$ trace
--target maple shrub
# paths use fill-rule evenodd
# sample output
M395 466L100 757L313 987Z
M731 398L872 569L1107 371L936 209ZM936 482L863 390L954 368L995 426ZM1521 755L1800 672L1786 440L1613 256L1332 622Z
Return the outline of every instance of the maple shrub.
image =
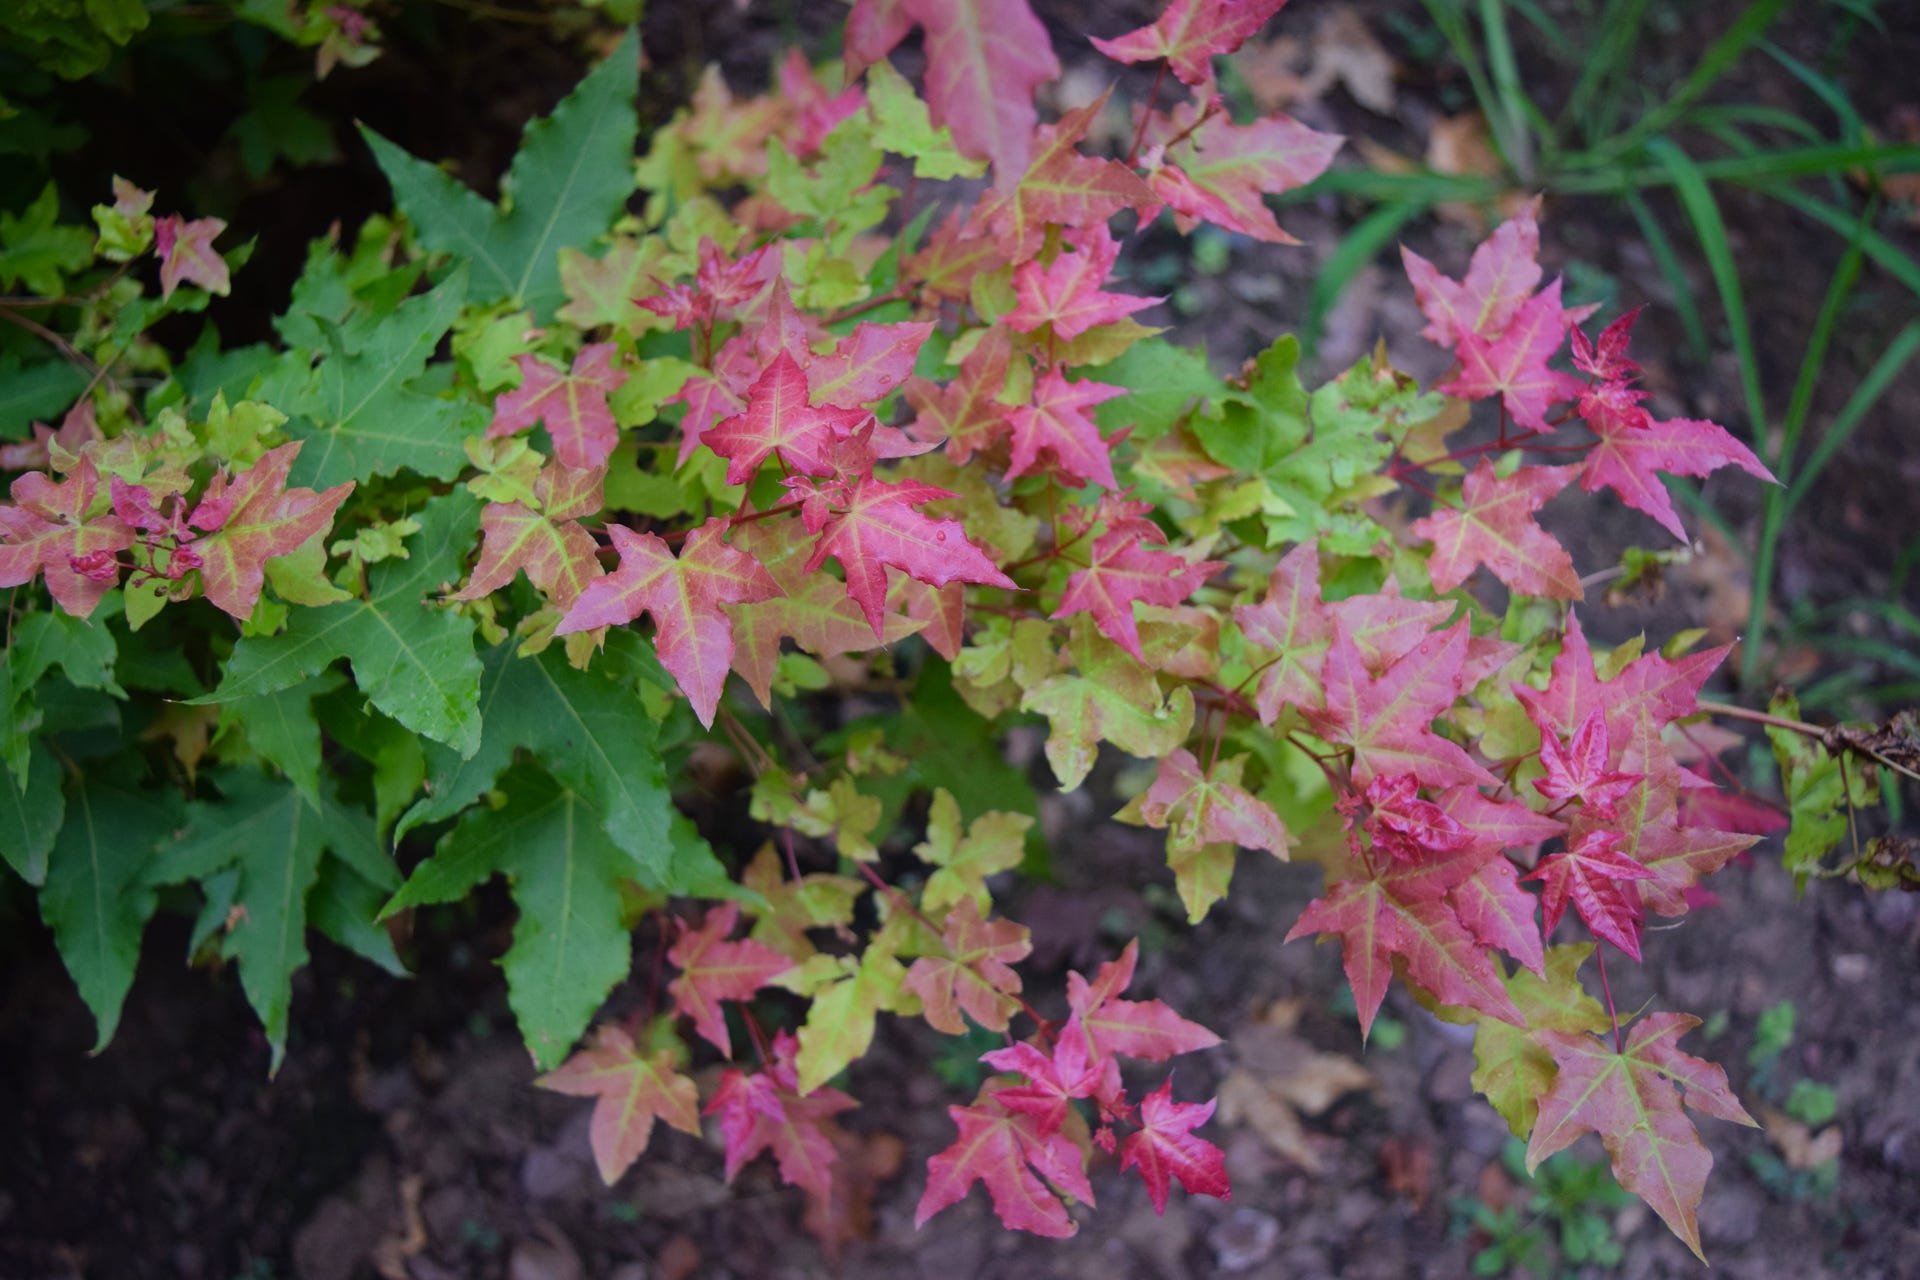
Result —
M921 1222L982 1185L1007 1227L1067 1237L1099 1147L1164 1207L1171 1189L1228 1197L1222 1152L1198 1133L1215 1104L1121 1070L1210 1048L1219 1037L1131 988L1137 945L1064 983L1064 1019L1037 1011L1019 969L1032 940L995 897L1039 840L1033 791L998 747L1005 728L1045 723L1045 758L1062 789L1083 785L1103 744L1158 765L1119 818L1165 831L1169 868L1194 923L1227 891L1239 849L1322 861L1327 885L1287 936L1337 938L1365 1032L1397 975L1426 1006L1475 1030L1476 1084L1539 1161L1593 1131L1619 1176L1693 1249L1710 1157L1686 1111L1751 1125L1722 1070L1678 1047L1694 1016L1614 1009L1602 952L1640 959L1647 917L1685 915L1696 884L1754 842L1769 813L1715 787L1709 770L1734 737L1701 725L1700 691L1726 651L1592 649L1576 612L1584 569L1534 516L1570 488L1612 494L1684 539L1663 475L1768 471L1720 425L1650 416L1628 347L1633 314L1606 323L1541 279L1535 207L1495 229L1458 279L1406 252L1428 337L1458 356L1452 375L1426 391L1375 355L1311 390L1284 336L1230 378L1133 317L1159 300L1113 288L1120 229L1208 224L1266 243L1291 241L1261 198L1311 181L1341 142L1282 117L1236 122L1216 94L1212 64L1271 18L1280 1L1176 0L1155 24L1092 44L1158 73L1111 156L1086 143L1107 97L1040 122L1034 92L1061 69L1026 0L857 0L835 67L788 55L769 94L741 98L711 71L687 109L639 140L634 34L526 134L498 205L370 131L399 214L314 244L271 343L167 351L147 331L224 293L244 248L221 250L222 223L153 213L156 196L120 179L89 229L58 226L53 193L10 224L53 246L1 283L42 294L40 362L0 350L10 386L51 420L0 448L13 500L0 508L0 571L12 591L5 659L7 861L37 899L104 1045L113 1035L148 920L163 901L194 911L193 952L231 961L279 1065L309 928L397 973L395 918L506 877L519 915L502 963L512 1010L546 1087L595 1099L590 1141L609 1182L642 1156L656 1120L693 1134L716 1115L728 1173L769 1152L784 1180L825 1201L836 1173L831 1117L856 1104L834 1081L870 1048L879 1014L1007 1036L926 1172ZM1869 775L1788 734L1798 870L1816 866ZM718 854L676 805L721 756L743 763L769 843L740 864ZM919 89L887 60L917 26L927 69ZM702 1100L691 1057L730 1060ZM635 1016L593 1020L627 981Z

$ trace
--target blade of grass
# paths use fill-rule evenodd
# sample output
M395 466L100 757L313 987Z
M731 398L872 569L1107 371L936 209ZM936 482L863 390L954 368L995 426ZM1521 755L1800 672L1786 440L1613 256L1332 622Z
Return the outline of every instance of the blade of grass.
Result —
M1920 295L1920 264L1884 237L1862 223L1858 215L1837 207L1790 186L1757 185L1756 189L1792 207L1846 237L1858 236L1865 254L1916 295Z
M1667 234L1639 191L1629 188L1624 194L1624 198L1654 256L1657 265L1673 292L1673 301L1694 358L1704 363L1709 357L1711 348L1692 286Z
M1616 156L1626 153L1682 121L1690 107L1716 84L1765 33L1784 6L1786 0L1755 0L1705 52L1685 81L1661 104L1616 137L1605 149Z
M1616 69L1628 62L1638 43L1638 36L1649 0L1608 0L1605 11L1591 29L1598 33L1595 45L1585 61L1561 118L1577 123L1588 146L1604 138L1618 87L1613 77Z
M1286 203L1305 202L1329 195L1351 196L1377 204L1407 202L1428 206L1442 202L1487 203L1509 188L1494 179L1469 175L1440 174L1424 169L1403 173L1388 173L1365 169L1343 168L1328 171L1307 185L1282 193L1279 198Z
M1798 79L1834 112L1839 121L1842 140L1849 144L1856 144L1864 137L1864 129L1859 116L1844 92L1832 79L1817 72L1769 41L1761 46L1771 57Z
M1529 127L1530 104L1521 81L1508 27L1504 0L1479 0L1479 14L1498 114L1490 117L1500 141L1503 157L1523 185L1531 185L1535 175L1532 134Z
M1762 151L1755 154L1711 158L1693 162L1703 177L1710 181L1730 181L1751 185L1824 176L1841 176L1854 169L1876 170L1884 174L1920 171L1920 144L1857 145L1825 143L1813 146ZM1627 168L1595 150L1568 156L1565 172L1555 175L1547 185L1564 194L1609 194L1628 187L1671 185L1675 179L1656 164Z
M1785 497L1785 506L1790 511L1802 501L1821 471L1857 428L1879 399L1920 350L1920 319L1906 325L1883 352L1860 382L1813 449Z
M1499 103L1480 58L1478 45L1462 10L1456 6L1456 0L1423 0L1425 9L1467 75L1471 91L1483 115L1491 122L1499 118Z
M1307 357L1313 357L1324 319L1354 275L1381 252L1406 224L1426 210L1426 204L1408 201L1387 204L1373 211L1344 236L1317 274L1301 333L1302 348Z

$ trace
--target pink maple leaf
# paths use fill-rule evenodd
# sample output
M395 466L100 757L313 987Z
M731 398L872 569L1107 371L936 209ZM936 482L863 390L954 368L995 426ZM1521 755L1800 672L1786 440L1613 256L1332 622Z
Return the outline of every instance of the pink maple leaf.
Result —
M1531 784L1543 797L1557 801L1580 800L1584 808L1599 818L1611 820L1615 815L1615 803L1627 794L1643 775L1609 770L1610 742L1603 709L1596 707L1590 710L1564 747L1550 725L1541 726L1542 738L1540 757L1547 774Z
M190 523L213 532L193 544L194 554L200 559L202 590L209 601L233 617L244 621L252 616L263 587L265 561L293 551L330 526L338 508L355 487L351 480L322 492L304 488L286 488L290 470L302 446L298 441L270 450L232 480L220 472L209 483Z
M1450 707L1460 691L1460 673L1466 654L1466 622L1422 638L1411 650L1390 662L1378 677L1371 673L1344 620L1338 620L1325 663L1326 709L1308 709L1307 716L1329 742L1352 748L1351 777L1361 785L1376 774L1411 774L1421 785L1443 787L1461 784L1496 785L1498 781L1457 744L1431 731L1432 721Z
M1703 477L1727 465L1735 465L1762 481L1780 483L1754 453L1722 427L1709 421L1681 419L1657 421L1642 413L1636 421L1618 414L1599 414L1585 419L1599 441L1584 459L1581 487L1590 493L1609 487L1629 506L1648 514L1682 542L1688 538L1658 473L1680 476Z
M662 538L615 525L608 530L621 559L617 571L593 581L576 598L555 632L561 635L629 622L650 611L656 623L655 647L662 665L685 691L702 723L710 728L733 656L732 620L722 606L771 598L779 589L761 564L722 542L726 519L715 517L689 534L677 559Z
M87 617L118 579L117 553L134 545L136 533L114 513L92 455L82 455L64 480L56 482L44 472L32 471L17 478L11 486L12 506L0 506L0 587L21 586L44 572L50 594L63 611L77 617Z
M1318 132L1286 116L1270 117L1243 125L1233 123L1223 112L1202 118L1191 105L1185 105L1149 132L1148 141L1167 139L1162 164L1147 176L1152 193L1174 210L1176 226L1188 232L1201 220L1269 243L1292 244L1299 241L1280 227L1263 198L1303 187L1326 170L1344 140L1340 136Z
M704 1115L717 1115L725 1147L725 1178L730 1182L745 1163L762 1152L772 1151L783 1181L825 1199L832 1192L832 1169L838 1157L832 1139L820 1125L829 1117L857 1106L855 1100L838 1090L825 1086L803 1096L798 1092L797 1041L784 1028L775 1035L772 1047L774 1059L763 1072L748 1074L732 1068L724 1072Z
M1138 533L1123 529L1102 534L1093 544L1087 567L1071 572L1054 618L1063 618L1079 612L1089 612L1100 632L1144 662L1133 606L1136 601L1165 606L1180 604L1225 563L1211 560L1194 564L1169 551L1142 546Z
M748 390L746 410L717 424L702 435L701 442L729 461L726 479L730 485L748 482L768 456L777 456L785 466L808 476L833 474L826 455L834 444L871 416L863 410L811 405L807 375L791 355L783 349Z
M880 400L904 383L912 373L917 355L934 327L928 322L905 322L893 324L860 323L827 354L814 357L806 370L811 399L818 404L853 408Z
M1075 971L1068 974L1068 999L1072 1017L1077 1018L1085 1033L1090 1056L1097 1061L1104 1055L1118 1054L1158 1062L1179 1054L1212 1047L1221 1042L1215 1033L1178 1015L1160 1000L1137 1001L1119 998L1130 984L1138 961L1138 939L1129 941L1119 960L1103 963L1090 982Z
M1436 544L1427 566L1436 592L1448 592L1459 586L1483 563L1510 589L1523 594L1565 599L1582 599L1584 592L1567 550L1533 520L1534 514L1574 478L1577 467L1524 466L1505 478L1499 477L1490 462L1484 461L1463 481L1460 508L1440 507L1409 526L1410 532Z
M1286 0L1173 0L1153 23L1111 39L1091 38L1091 43L1105 55L1117 61L1132 64L1165 58L1183 84L1199 87L1212 81L1212 56L1233 53L1280 9Z
M1570 902L1595 936L1611 941L1634 960L1640 960L1641 903L1627 882L1652 878L1652 871L1621 850L1621 835L1607 830L1588 830L1579 835L1565 850L1547 856L1524 878L1543 882L1543 932L1550 936Z
M1164 1214L1171 1181L1176 1178L1188 1192L1231 1200L1231 1189L1222 1151L1213 1144L1195 1136L1190 1132L1211 1117L1217 1104L1212 1098L1203 1103L1175 1103L1171 1097L1171 1077L1156 1090L1142 1099L1139 1118L1142 1127L1123 1141L1120 1148L1120 1170L1138 1168L1157 1214Z
M227 228L224 220L212 217L187 221L176 215L165 215L155 221L155 250L161 259L160 276L164 298L169 298L181 282L193 283L211 293L224 296L230 292L229 268L219 252L212 247L212 241Z
M1490 341L1502 333L1515 313L1532 294L1543 276L1537 258L1539 243L1536 200L1529 201L1518 214L1502 223L1473 253L1465 279L1457 282L1443 275L1427 260L1403 246L1401 255L1418 303L1429 324L1421 333L1440 346L1454 348L1462 335L1475 334Z
M1457 348L1462 368L1437 390L1470 399L1500 396L1505 410L1522 430L1541 433L1553 430L1545 415L1550 405L1576 398L1585 385L1572 375L1550 368L1547 362L1559 351L1568 327L1568 313L1561 307L1561 281L1557 280L1519 306L1497 337L1489 338L1476 331L1460 333Z
M1011 479L1026 473L1046 454L1060 472L1078 483L1097 483L1108 489L1118 488L1112 467L1110 445L1085 411L1126 392L1124 388L1089 381L1069 382L1057 366L1040 375L1034 382L1032 404L1012 410L1008 418L1012 434L1011 459L1006 475Z
M941 1210L963 1199L976 1181L985 1186L996 1213L1006 1227L1054 1238L1068 1238L1078 1230L1047 1181L1083 1203L1094 1204L1093 1191L1085 1175L1083 1153L1062 1132L1050 1131L1032 1115L1007 1107L990 1091L971 1106L947 1108L959 1131L954 1143L928 1160L928 1183L916 1210L915 1226L921 1226Z
M666 954L666 960L682 971L666 988L677 1013L692 1018L697 1032L730 1058L730 1038L720 1001L746 999L768 982L794 967L792 959L761 943L750 940L725 941L739 920L739 904L730 900L709 910L697 930L683 925L681 935Z
M1069 341L1098 326L1113 323L1165 299L1104 292L1100 287L1110 276L1120 248L1104 223L1097 223L1075 241L1075 252L1061 251L1050 266L1042 267L1036 259L1019 265L1012 280L1019 305L1003 319L1006 326L1028 334L1048 324L1056 338Z
M618 429L607 398L625 382L628 374L611 366L618 347L610 342L583 346L566 375L534 355L524 354L515 358L522 376L521 386L498 397L487 437L503 438L543 422L554 445L554 455L563 466L586 471L604 466L618 443Z

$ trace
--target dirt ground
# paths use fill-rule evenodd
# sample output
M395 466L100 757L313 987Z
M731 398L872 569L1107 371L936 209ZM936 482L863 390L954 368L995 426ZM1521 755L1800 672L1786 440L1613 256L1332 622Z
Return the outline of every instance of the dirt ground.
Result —
M1318 888L1318 871L1243 854L1232 894L1199 929L1187 929L1154 838L1111 822L1115 760L1081 792L1042 800L1060 883L1029 888L1002 905L1056 951L1028 977L1042 1010L1061 1008L1063 977L1143 940L1137 991L1159 996L1226 1038L1223 1047L1176 1062L1181 1096L1230 1095L1207 1134L1226 1150L1234 1201L1175 1198L1156 1218L1139 1182L1098 1161L1080 1235L1062 1243L1002 1231L979 1193L915 1231L925 1158L951 1140L945 1106L970 1096L965 1053L923 1026L884 1019L873 1052L852 1069L843 1161L863 1174L832 1249L810 1229L806 1201L758 1161L727 1186L718 1142L666 1131L619 1186L600 1185L587 1148L588 1104L534 1090L494 963L513 917L503 894L424 917L403 981L313 939L314 963L297 981L291 1047L277 1079L233 975L186 971L184 923L156 922L116 1041L90 1058L91 1025L31 911L0 914L14 932L0 946L0 1280L168 1277L190 1280L676 1279L680 1277L1090 1277L1466 1277L1495 1236L1473 1225L1473 1204L1512 1205L1515 1230L1558 1231L1504 1166L1505 1126L1470 1090L1471 1041L1395 992L1371 1046L1362 1049L1335 949L1280 940ZM1712 882L1722 901L1646 938L1646 965L1612 972L1621 1008L1687 1009L1710 1019L1686 1046L1724 1065L1748 1108L1777 1110L1796 1080L1832 1086L1833 1121L1797 1130L1779 1115L1758 1131L1702 1120L1716 1162L1700 1221L1716 1272L1741 1279L1920 1277L1920 898L1819 882L1800 901L1767 845ZM1920 419L1920 379L1907 377L1839 457L1788 537L1775 594L1780 610L1887 596L1896 558L1920 533L1911 424ZM1617 208L1600 200L1549 206L1544 241L1549 267L1610 286L1618 306L1651 302L1638 342L1660 414L1714 417L1742 429L1738 372L1727 358L1694 364L1668 311L1668 286ZM1300 321L1316 270L1361 210L1330 202L1282 211L1303 249L1231 244L1226 269L1183 276L1184 306L1158 316L1228 367ZM1727 204L1773 403L1783 403L1839 245L1757 197ZM1391 4L1360 10L1403 65L1391 114L1367 111L1341 86L1295 108L1307 122L1417 152L1453 90L1411 55ZM1383 338L1401 366L1430 377L1442 371L1396 263L1384 256L1328 316L1317 359L1336 370ZM743 74L786 31L813 32L814 5L742 16L660 2L646 29L658 76L715 49ZM1738 555L1713 544L1653 607L1587 616L1596 635L1665 634L1699 617L1726 639L1745 622ZM1815 405L1820 425L1917 305L1899 285L1869 270ZM1702 1267L1639 1203L1590 1207L1625 1249L1617 1266L1549 1265L1540 1275L1700 1276ZM1892 121L1911 103L1920 29L1866 43L1844 81L1869 123ZM525 91L468 120L473 178L497 169L538 95ZM297 223L312 175L251 206L256 226L299 243L320 229ZM362 91L403 117L416 53L402 35ZM1475 236L1461 221L1416 221L1408 242L1457 273ZM1781 632L1773 669L1808 677L1841 663L1808 635ZM1750 1060L1763 1013L1786 1002L1798 1013L1792 1042L1770 1062ZM511 81L511 67L478 43L460 48L464 93ZM1608 517L1586 532L1593 562L1625 538L1650 543L1657 529ZM1052 4L1056 31L1125 29L1116 11ZM1743 478L1711 489L1738 529L1751 530L1759 496ZM1308 39L1327 6L1302 0L1273 29ZM1813 13L1776 33L1790 52L1817 45L1825 19ZM337 175L348 207L383 198L352 165ZM542 54L534 81L564 89L571 64ZM1804 108L1792 85L1766 79L1740 88ZM1880 229L1913 254L1915 228L1888 217ZM1687 9L1704 29L1732 12L1717 2ZM1835 627L1864 633L1873 623L1843 612ZM1703 264L1687 260L1703 298L1712 292ZM1762 702L1766 691L1719 688L1720 695ZM439 107L427 131L455 127ZM1602 1158L1589 1138L1572 1159Z

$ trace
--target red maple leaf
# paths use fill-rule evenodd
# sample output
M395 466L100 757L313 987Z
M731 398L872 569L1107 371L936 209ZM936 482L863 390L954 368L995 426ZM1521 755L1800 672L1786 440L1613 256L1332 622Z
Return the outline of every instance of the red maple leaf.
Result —
M906 429L915 438L930 442L945 438L948 457L956 463L965 463L977 452L987 449L1009 434L1012 407L999 400L1006 389L1012 354L1011 340L1005 330L995 326L961 362L959 375L943 387L921 378L910 379L902 394L918 416Z
M1171 1097L1171 1076L1160 1088L1142 1099L1139 1116L1141 1128L1123 1141L1120 1148L1120 1170L1138 1167L1157 1214L1164 1214L1172 1178L1176 1178L1190 1194L1203 1194L1230 1201L1231 1189L1222 1151L1212 1143L1194 1136L1190 1131L1209 1120L1217 1103L1211 1099L1203 1103L1175 1103Z
M916 23L924 27L926 98L934 122L951 128L956 144L965 155L993 161L996 185L1009 188L1026 169L1037 118L1033 97L1035 88L1060 76L1060 68L1046 31L1025 0L859 0L848 20L849 39L862 65L884 56Z
M830 94L815 74L805 54L797 48L790 48L778 68L779 95L794 116L790 132L796 156L818 155L826 135L839 123L859 111L866 101L864 90L857 84L851 84L836 94Z
M1009 966L1031 953L1029 930L1009 920L983 921L976 901L964 896L945 917L942 939L947 952L946 956L921 956L909 967L904 986L922 997L926 1021L936 1029L952 1035L967 1034L962 1011L988 1030L1004 1031L1020 1003L1016 998L1023 986L1019 975Z
M1261 848L1285 859L1290 845L1286 829L1270 805L1234 783L1215 775L1219 768L1202 769L1196 756L1183 747L1162 758L1153 784L1139 798L1135 812L1146 825L1169 830L1169 848L1197 848L1207 843L1224 842L1244 848Z
M1658 473L1701 478L1727 465L1736 465L1758 479L1777 484L1778 480L1750 449L1717 424L1703 420L1674 419L1660 422L1643 413L1636 419L1617 414L1597 414L1585 419L1599 440L1584 459L1581 484L1588 493L1610 487L1624 503L1651 516L1678 539L1688 538Z
M616 343L594 343L582 348L566 374L531 354L515 357L522 376L520 387L499 396L486 434L490 438L505 437L543 422L554 445L554 456L566 467L590 470L604 466L618 443L618 430L607 397L626 382L627 372L611 367L617 351Z
M1534 1037L1551 1055L1558 1070L1541 1103L1527 1152L1529 1171L1588 1132L1598 1133L1609 1154L1614 1175L1623 1188L1643 1198L1703 1262L1696 1216L1713 1159L1680 1108L1682 1103L1698 1113L1751 1126L1755 1123L1733 1094L1723 1069L1677 1049L1674 1042L1701 1022L1697 1017L1673 1013L1652 1013L1634 1023L1621 1049L1587 1033L1552 1030L1535 1031Z
M590 1144L602 1180L611 1187L647 1148L656 1117L696 1138L700 1134L698 1096L694 1081L679 1072L671 1047L643 1055L627 1032L617 1026L601 1026L591 1047L578 1050L562 1066L535 1079L537 1086L565 1094L596 1098L589 1129Z
M1266 595L1259 604L1236 606L1233 618L1249 641L1272 654L1261 663L1255 701L1262 723L1271 725L1285 706L1318 704L1324 697L1321 678L1326 649L1332 640L1333 623L1322 602L1317 542L1305 542L1287 553L1273 569Z
M1357 797L1344 798L1338 803L1351 824L1353 815L1364 811L1363 827L1372 846L1405 863L1423 862L1433 856L1452 854L1469 846L1474 838L1457 819L1437 804L1419 797L1417 779L1407 773L1393 776L1377 775L1368 781Z
M1075 971L1068 974L1068 998L1072 1018L1078 1020L1087 1039L1089 1056L1096 1062L1113 1053L1158 1062L1179 1054L1212 1047L1221 1042L1215 1033L1178 1015L1160 1000L1137 1001L1119 998L1132 981L1138 958L1138 939L1130 940L1119 959L1102 964L1090 982Z
M1758 835L1706 826L1683 825L1680 783L1670 780L1638 784L1617 804L1614 816L1577 814L1572 825L1576 840L1596 829L1609 830L1620 838L1622 850L1649 873L1634 885L1642 908L1666 916L1684 916L1690 908L1688 895L1704 876L1718 870L1757 841ZM1721 795L1692 789L1687 795Z
M629 622L650 611L656 623L655 647L662 665L685 691L702 723L710 728L733 656L732 622L723 605L771 598L779 589L758 562L721 541L727 521L717 517L691 531L677 560L664 540L614 524L608 531L621 557L618 570L589 584L572 604L555 633L561 635Z
M1631 331L1641 312L1642 307L1635 307L1607 325L1596 340L1589 340L1582 329L1576 328L1571 332L1573 362L1576 368L1603 382L1621 383L1634 379L1642 367L1626 355Z
M1091 43L1110 59L1131 64L1165 58L1177 77L1190 86L1202 86L1212 81L1211 57L1234 52L1283 6L1286 0L1173 0L1154 23L1111 39L1091 38Z
M772 1151L783 1181L825 1199L832 1191L832 1170L838 1156L831 1138L821 1127L821 1122L858 1104L836 1088L821 1087L803 1096L798 1092L797 1041L784 1029L777 1033L772 1044L774 1060L764 1071L750 1074L733 1069L725 1071L704 1114L717 1114L725 1146L725 1177L730 1182L745 1162L765 1151Z
M15 479L10 490L15 506L0 506L0 586L19 587L44 572L50 594L63 611L77 617L87 617L118 580L117 553L134 545L136 532L115 513L92 456L82 455L61 482L44 473L33 470Z
M1429 322L1422 334L1440 346L1454 348L1462 335L1474 334L1489 340L1499 337L1522 304L1533 294L1543 275L1537 260L1539 241L1537 219L1538 199L1529 201L1518 214L1500 225L1474 250L1465 279L1457 282L1440 274L1430 262L1402 246L1402 258L1417 301Z
M846 491L845 507L825 509L808 504L809 528L821 535L804 569L811 574L829 557L839 561L845 574L847 593L863 610L876 638L884 641L888 567L897 568L916 579L937 587L956 581L1007 588L1016 586L967 536L959 520L937 520L913 509L920 504L958 496L944 489L914 481L888 483L868 476Z
M1045 453L1056 470L1077 483L1097 483L1110 490L1118 487L1112 468L1110 445L1085 411L1126 392L1124 388L1090 381L1069 382L1057 366L1035 378L1032 403L1010 411L1012 445L1007 477L1013 479L1032 469Z
M1113 323L1165 299L1104 292L1099 287L1109 279L1120 248L1103 222L1095 224L1073 242L1074 252L1061 251L1048 267L1035 260L1023 263L1014 272L1013 284L1019 305L1002 320L1009 328L1028 334L1047 324L1056 338L1069 341L1100 325Z
M1129 206L1147 217L1158 206L1153 193L1140 177L1118 160L1085 156L1077 148L1106 105L1107 93L1094 101L1064 114L1058 122L1039 128L1031 165L1012 190L994 193L977 205L968 225L973 229L989 228L1005 260L1018 263L1036 256L1044 245L1048 223L1068 228L1090 228Z
M1410 774L1424 786L1497 785L1497 780L1455 743L1431 731L1432 721L1451 706L1459 693L1467 639L1466 622L1423 637L1411 650L1389 663L1378 677L1371 673L1346 624L1339 619L1325 660L1326 709L1307 711L1308 719L1328 742L1352 748L1351 776L1361 786L1376 774Z
M917 356L933 327L930 322L906 322L891 324L860 323L827 354L814 357L806 369L812 400L818 404L853 408L880 400L904 383L912 373Z
M1103 533L1093 544L1087 567L1070 573L1059 606L1050 617L1059 619L1082 611L1090 614L1101 633L1144 662L1133 606L1136 601L1165 606L1180 604L1225 562L1206 561L1195 564L1170 551L1142 546L1138 534L1124 529Z
M701 442L728 461L727 484L746 484L769 456L777 455L785 466L803 474L820 476L833 474L826 457L830 448L871 416L863 410L811 405L808 376L791 354L782 350L748 389L746 411L722 421L702 434Z
M1174 210L1176 226L1186 232L1202 221L1270 243L1295 244L1299 241L1280 227L1263 198L1301 187L1323 173L1344 141L1340 136L1322 133L1282 115L1243 125L1233 123L1223 112L1204 117L1191 105L1183 105L1166 117L1157 117L1146 138L1151 143L1166 139L1162 162L1146 179L1153 194Z
M287 489L286 480L302 445L296 441L268 451L245 471L230 479L218 472L207 486L191 522L203 528L214 522L202 519L202 512L226 507L226 517L216 525L215 531L193 543L193 550L201 562L201 586L208 601L242 621L251 617L262 589L265 561L291 552L329 527L338 508L355 487L350 480L320 493L306 488Z
M1532 519L1535 513L1574 478L1576 467L1524 466L1505 479L1498 476L1490 462L1484 461L1462 482L1462 508L1436 508L1431 515L1411 523L1409 531L1436 544L1427 566L1436 592L1452 591L1468 578L1478 565L1484 564L1510 589L1521 594L1567 599L1582 599L1584 592L1567 550Z
M1083 1154L1062 1132L1050 1131L1030 1114L1008 1108L989 1090L972 1106L947 1108L959 1131L953 1144L928 1160L928 1184L916 1210L915 1227L921 1226L939 1211L963 1199L976 1181L985 1185L996 1213L1006 1227L1055 1238L1069 1238L1078 1230L1064 1206L1036 1173L1082 1203L1094 1204L1094 1195L1085 1175Z
M1546 856L1524 879L1543 881L1543 932L1550 936L1570 902L1595 936L1610 941L1635 960L1640 960L1641 904L1629 882L1651 878L1651 871L1621 850L1621 835L1605 829L1581 830L1565 850Z
M467 584L452 597L458 600L479 599L511 583L519 571L556 607L565 610L590 583L602 576L595 539L577 520L603 508L603 471L572 471L555 460L549 462L534 482L538 509L518 502L491 502L481 514L482 550Z
M667 987L676 1014L691 1017L698 1033L730 1058L730 1037L719 1001L744 999L794 966L793 960L770 947L751 940L725 941L739 920L739 903L730 901L709 909L697 930L681 924L682 933L666 954L666 960L682 971Z
M1548 800L1567 802L1578 799L1586 810L1604 821L1615 817L1615 803L1630 791L1642 775L1609 770L1610 741L1602 708L1592 708L1564 747L1551 726L1541 725L1542 738L1540 758L1547 773L1531 785Z
M1523 302L1497 337L1489 338L1477 332L1461 333L1456 350L1462 363L1459 372L1435 389L1472 400L1497 395L1517 426L1533 433L1553 430L1545 415L1552 404L1577 398L1585 385L1572 375L1550 368L1548 362L1562 346L1571 317L1561 306L1561 281L1556 278L1547 288Z
M230 275L228 265L211 243L227 226L223 219L209 217L188 221L175 214L155 219L155 252L161 258L160 278L165 299L184 281L196 285L211 293L224 296L230 292Z
M991 1095L1008 1109L1033 1116L1045 1131L1057 1130L1065 1121L1069 1100L1089 1097L1117 1101L1125 1097L1117 1061L1111 1054L1096 1060L1090 1053L1085 1031L1077 1019L1070 1019L1056 1035L1051 1056L1025 1041L983 1054L980 1060L1003 1071L1016 1072L1027 1076L1029 1084L997 1086Z

